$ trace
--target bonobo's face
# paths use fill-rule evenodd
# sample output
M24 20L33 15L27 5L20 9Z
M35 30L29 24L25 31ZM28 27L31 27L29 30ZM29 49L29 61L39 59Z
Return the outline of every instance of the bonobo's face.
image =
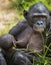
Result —
M34 30L38 32L43 32L46 28L46 24L47 20L46 22L47 18L45 15L33 15L32 17L32 21L33 25L32 23L33 27L32 25L33 30Z
M47 20L49 23L48 19L49 21L49 10L45 7L47 6L45 6L41 3L36 3L36 4L30 7L29 11L24 11L24 15L27 20L29 24L33 29L34 30L40 32L42 32L46 29L47 25Z

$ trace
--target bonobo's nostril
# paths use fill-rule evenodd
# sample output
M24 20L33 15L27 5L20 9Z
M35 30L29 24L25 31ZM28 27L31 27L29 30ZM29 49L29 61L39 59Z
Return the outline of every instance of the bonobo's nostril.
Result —
M44 23L41 22L40 24L42 25Z
M43 21L41 21L40 24L43 25Z
M41 24L37 22L38 26L39 25Z

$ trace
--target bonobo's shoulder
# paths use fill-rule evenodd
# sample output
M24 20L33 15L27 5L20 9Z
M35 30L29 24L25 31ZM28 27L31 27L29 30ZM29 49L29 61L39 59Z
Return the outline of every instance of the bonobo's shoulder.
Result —
M20 21L17 25L16 23L16 26L21 26L19 27L23 26L24 26L24 27L28 25L28 22L26 20L22 20L24 21Z
M17 29L17 30L25 28L29 25L28 24L26 20L22 21L21 21L12 28L13 29Z
M28 25L27 21L26 20L21 22L20 22L13 27L9 32L11 34L15 36L25 29Z

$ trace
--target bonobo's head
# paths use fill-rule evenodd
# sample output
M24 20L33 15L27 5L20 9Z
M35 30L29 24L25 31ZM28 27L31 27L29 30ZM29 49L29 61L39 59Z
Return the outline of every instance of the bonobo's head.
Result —
M36 3L36 4L30 7L29 11L24 10L24 15L29 24L33 29L34 30L38 32L42 32L46 29L47 25L48 21L49 23L49 19L50 15L49 17L49 12L45 5L44 5L41 3Z
M15 43L14 42L16 41L12 35L10 34L6 34L0 38L0 47L6 50L7 50L13 47Z

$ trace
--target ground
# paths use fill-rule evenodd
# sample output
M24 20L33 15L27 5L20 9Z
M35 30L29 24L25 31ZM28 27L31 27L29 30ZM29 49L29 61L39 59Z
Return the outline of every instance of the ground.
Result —
M8 6L9 4L9 0L1 0L0 3L0 32L1 30L0 35L6 34L10 29L11 28L19 21L19 16L16 11L14 8L14 10L9 8Z

